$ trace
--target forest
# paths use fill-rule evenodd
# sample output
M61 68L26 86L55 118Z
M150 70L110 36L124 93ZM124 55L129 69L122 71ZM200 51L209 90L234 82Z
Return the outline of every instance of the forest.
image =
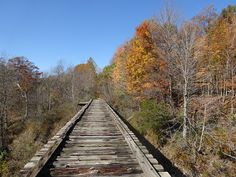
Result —
M229 5L218 14L212 5L207 7L189 21L179 22L175 11L169 7L165 8L158 17L147 19L136 27L134 36L130 40L126 41L117 48L109 65L100 70L92 58L88 59L86 63L66 68L62 63L58 63L50 73L44 73L32 62L28 58L21 56L12 58L0 57L0 176L17 176L18 172L33 155L40 148L81 108L77 105L81 101L86 101L92 98L103 98L114 108L136 129L150 142L156 147L182 171L188 176L221 176L233 177L236 172L236 72L236 5Z

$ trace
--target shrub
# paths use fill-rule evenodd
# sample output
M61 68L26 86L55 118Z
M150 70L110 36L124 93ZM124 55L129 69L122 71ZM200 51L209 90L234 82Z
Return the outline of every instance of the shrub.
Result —
M140 111L134 114L132 120L131 119L131 124L140 131L141 134L145 135L156 134L159 139L158 143L162 144L163 142L164 144L165 139L164 134L165 136L164 129L167 127L168 121L171 117L171 115L170 111L168 107L165 103L161 102L162 103L157 103L153 100L146 100L148 101L143 101L140 106ZM151 132L152 132L154 133L150 133Z
M8 167L6 158L7 154L5 151L0 151L0 176L2 176L4 174L8 173Z

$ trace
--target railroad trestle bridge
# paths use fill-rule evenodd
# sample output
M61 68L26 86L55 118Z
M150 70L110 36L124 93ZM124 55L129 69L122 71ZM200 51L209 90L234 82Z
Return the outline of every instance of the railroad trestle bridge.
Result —
M70 177L79 176L83 177L92 176L114 177L118 176L129 177L167 177L171 176L148 150L140 141L137 137L129 128L126 124L103 99L96 99L85 103L81 110L53 137L44 145L24 167L20 172L20 176L25 177L45 177L49 176L62 177Z

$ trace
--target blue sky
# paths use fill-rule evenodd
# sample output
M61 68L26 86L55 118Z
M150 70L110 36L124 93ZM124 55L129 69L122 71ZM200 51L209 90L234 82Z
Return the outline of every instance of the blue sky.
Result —
M94 59L98 66L102 68L110 63L112 57L117 47L132 37L136 26L144 20L152 17L158 14L163 7L163 0L36 0L0 0L0 54L10 57L15 56L25 56L35 63L43 71L49 71L52 67L56 65L59 60L64 60L66 65L74 65L86 61L90 56ZM214 5L218 12L223 8L230 4L236 4L236 0L174 0L174 6L182 17L189 19L201 11L205 7L210 4Z

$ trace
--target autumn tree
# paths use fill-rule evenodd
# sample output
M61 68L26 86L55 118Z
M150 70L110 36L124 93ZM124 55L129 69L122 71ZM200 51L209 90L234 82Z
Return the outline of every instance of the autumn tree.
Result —
M164 72L166 65L165 61L162 59L158 53L157 46L156 46L152 36L151 29L152 21L146 21L136 28L136 32L135 36L130 43L130 47L128 55L126 64L127 82L127 90L138 98L150 97L154 98L158 95L162 96L166 89L165 89L168 84L165 80L165 76Z
M11 96L10 93L12 90L13 73L11 72L7 66L7 60L3 57L1 58L0 59L0 83L1 87L0 88L0 151L3 150L7 150L8 148L8 135L9 117L9 109Z
M18 87L19 91L20 91L21 95L25 102L25 110L24 119L28 118L29 108L29 94L31 90L35 87L39 80L38 80L41 74L39 71L38 67L35 66L32 62L27 59L23 57L16 57L9 60L9 66L15 73L15 77L16 81L15 82L15 86Z
M89 58L86 64L80 64L75 67L74 73L75 85L74 87L75 91L73 92L78 94L77 96L76 94L77 99L79 98L88 99L96 96L96 80L97 76L96 71L96 67L95 63L92 58Z
M60 60L57 64L53 69L49 76L45 78L45 83L48 88L48 92L49 96L50 96L48 100L49 106L50 109L48 110L52 110L57 107L61 104L66 100L63 99L65 94L65 88L63 84L64 84L64 78L66 74L65 71L65 67L63 63L64 62Z
M159 52L166 63L166 74L168 85L168 95L167 99L172 108L173 113L174 112L174 108L178 101L176 98L177 92L176 85L177 87L177 82L175 82L179 79L176 77L178 75L176 70L175 61L176 54L175 52L177 41L177 33L178 35L177 22L178 16L174 9L172 8L170 4L166 4L165 8L161 11L160 16L156 19L156 23L154 23L155 26L152 31L153 31L153 35L156 45L158 46Z
M187 135L187 126L189 119L188 115L189 105L189 99L194 90L193 87L194 87L194 83L196 76L196 67L197 61L194 55L195 54L195 50L196 32L196 27L193 23L189 22L183 25L180 30L178 36L178 41L176 51L176 65L179 71L181 77L181 81L183 97L183 138L186 139Z
M219 95L224 96L225 94L227 95L226 81L229 76L230 64L231 61L228 53L232 53L232 42L231 37L233 37L232 29L231 27L229 18L231 19L229 13L226 16L226 10L224 13L222 12L221 16L217 17L215 10L211 7L198 16L194 17L194 21L198 23L195 24L198 26L198 32L201 32L201 40L198 40L198 46L201 51L199 58L199 64L198 68L200 72L199 73L199 77L202 81L202 87L207 86L207 91L208 95ZM202 90L204 93L205 89Z
M227 19L228 22L230 23L234 23L234 19L236 12L236 5L228 5L227 7L223 9L221 13L221 17L224 17L222 18Z
M112 64L103 68L102 72L99 73L97 77L97 89L99 97L104 98L106 101L111 102L114 98L113 91L114 93L114 85L112 81L112 77L114 68L114 64Z
M129 41L122 46L117 49L115 54L114 55L112 61L112 65L113 63L114 67L112 75L112 79L115 86L116 87L120 89L125 90L126 88L126 64L129 51L129 45L130 47Z
M234 112L234 105L235 85L235 75L236 69L235 71L236 61L236 57L235 59L236 53L236 6L228 6L227 8L223 9L223 10L220 16L220 20L224 21L225 22L226 30L226 35L224 36L226 41L224 42L226 43L224 47L223 56L224 56L226 61L227 61L226 66L224 72L224 90L226 95L228 94L228 90L230 90L231 98L231 114L235 113Z

